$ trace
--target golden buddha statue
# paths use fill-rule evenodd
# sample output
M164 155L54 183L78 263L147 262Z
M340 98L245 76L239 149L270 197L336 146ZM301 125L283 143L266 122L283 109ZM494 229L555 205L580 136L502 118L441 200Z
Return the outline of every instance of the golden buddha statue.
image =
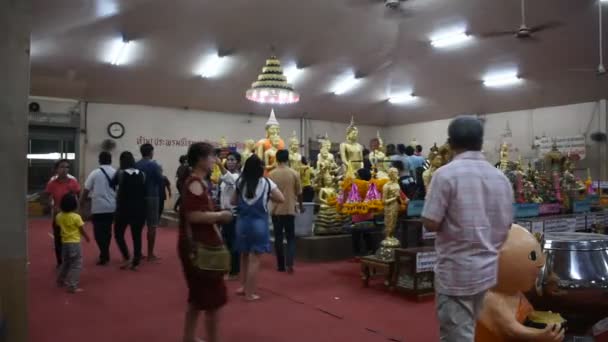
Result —
M292 169L299 173L302 166L302 156L299 152L300 146L296 133L296 131L293 131L292 136L289 141L289 164Z
M284 142L280 136L280 126L277 120L273 109L271 112L268 120L266 123L266 138L258 141L256 145L256 153L263 161L265 156L265 152L274 146L271 140L275 136L278 140L276 148L280 150L285 148Z
M358 128L355 126L353 117L351 117L351 121L349 126L347 128L346 137L346 141L340 144L340 156L342 160L345 164L347 169L346 173L346 177L354 178L354 173L361 168L363 168L363 149L362 145L358 141Z
M228 148L228 144L226 139L225 136L222 136L220 139L219 147L223 149Z
M509 164L509 149L507 144L503 142L501 145L500 149L500 153L499 168L503 172L508 170Z
M276 136L271 136L271 147L264 152L264 156L265 172L266 175L276 168L277 165L276 160L276 154L279 149L280 143L281 142L280 137Z
M314 235L340 234L342 231L343 218L338 214L336 207L336 200L337 196L335 188L335 182L334 177L327 171L319 175L318 179L319 185L318 200L320 204L319 211L315 219L314 226Z
M326 134L324 139L320 141L321 145L319 154L317 156L317 160L316 169L317 173L320 173L322 169L326 168L332 171L337 168L333 154L331 154L330 150L332 144Z
M387 165L386 160L388 159L383 151L383 142L380 136L379 130L377 133L377 137L370 142L370 147L372 150L369 156L370 161L373 167L376 171L376 178L381 178L385 179L388 178L387 171L386 173Z
M394 232L397 224L401 198L401 189L399 183L399 173L397 169L391 166L388 171L389 181L382 187L382 198L384 210L385 239L381 242L381 246L378 252L377 256L386 260L392 260L394 257L394 249L400 246L399 240L394 237Z
M244 143L244 149L241 154L242 160L242 164L244 165L246 160L252 155L255 153L255 141L252 139L246 139Z
M446 143L439 147L438 152L442 157L443 159L443 165L447 164L448 163L452 160L453 156L453 152L450 147L449 143Z
M430 165L428 169L424 171L422 175L423 181L426 191L427 194L430 193L430 187L432 176L437 169L444 165L443 159L443 155L436 153L438 154L434 154L430 160ZM429 153L429 159L430 157L431 153L430 155Z
M554 141L550 152L546 153L544 157L545 161L545 168L551 171L555 171L560 172L565 162L565 158L563 154L558 150L556 141Z

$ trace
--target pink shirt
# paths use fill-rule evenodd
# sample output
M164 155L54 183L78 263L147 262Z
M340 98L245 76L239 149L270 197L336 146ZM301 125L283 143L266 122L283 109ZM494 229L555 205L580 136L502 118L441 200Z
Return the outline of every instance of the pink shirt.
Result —
M440 224L435 243L435 248L438 254L435 269L435 286L438 293L455 296L465 296L477 294L496 285L498 252L506 238L513 219L513 194L511 185L505 175L486 161L482 153L469 151L456 156L453 161L434 172L431 182L431 193L427 194L422 216Z

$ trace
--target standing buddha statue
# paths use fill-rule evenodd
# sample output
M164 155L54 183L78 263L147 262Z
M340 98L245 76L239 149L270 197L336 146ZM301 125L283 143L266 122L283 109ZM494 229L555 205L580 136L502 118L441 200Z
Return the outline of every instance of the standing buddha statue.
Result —
M299 142L297 138L296 131L293 131L292 136L289 141L289 164L292 169L299 173L302 166L302 157L299 151L300 146Z
M252 155L255 153L255 141L252 139L246 139L244 143L244 149L241 154L242 158L242 164L244 165L246 160Z
M400 246L399 240L394 237L394 233L397 223L399 212L401 196L401 189L398 181L399 177L399 171L395 168L391 167L388 171L389 181L382 187L382 198L384 209L385 238L381 243L377 256L385 260L390 260L394 259L394 249Z
M268 120L266 123L266 138L259 140L256 145L256 153L260 159L264 160L265 152L269 149L273 147L271 139L275 136L278 140L276 148L280 149L284 149L285 147L284 141L280 138L280 126L277 120L273 109L271 112Z
M508 170L509 162L509 149L507 144L503 142L503 144L501 144L500 151L500 159L499 166L500 170L504 172Z
M387 164L386 162L387 160L386 156L383 151L383 142L380 136L379 130L377 133L377 137L370 142L370 147L372 150L369 157L372 166L376 171L376 178L383 178L385 179L389 177L386 172Z
M346 177L354 178L354 173L361 168L363 168L363 149L362 145L358 141L358 128L355 126L353 117L351 117L351 121L349 126L347 128L346 137L346 141L340 144L340 156L342 160L345 164L347 169L346 173Z

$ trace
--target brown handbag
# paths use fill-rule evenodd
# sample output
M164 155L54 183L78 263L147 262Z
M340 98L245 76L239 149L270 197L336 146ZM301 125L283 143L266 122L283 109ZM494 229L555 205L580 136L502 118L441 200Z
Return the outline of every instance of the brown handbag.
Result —
M191 238L192 231L190 223L187 223L187 230L190 234L189 237L193 247L191 258L192 264L197 268L201 270L220 272L225 274L229 272L231 267L231 255L224 242L217 226L214 223L213 228L219 238L223 243L219 246L209 246L198 242L194 242Z

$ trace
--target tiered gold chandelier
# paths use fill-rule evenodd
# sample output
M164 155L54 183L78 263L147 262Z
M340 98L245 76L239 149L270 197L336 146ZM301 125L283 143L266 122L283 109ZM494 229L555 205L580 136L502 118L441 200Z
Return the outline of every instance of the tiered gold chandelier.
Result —
M297 103L299 100L299 94L295 92L292 85L288 83L281 66L281 63L277 57L271 56L266 62L261 74L258 76L257 81L253 83L251 87L246 93L246 98L254 102L276 104L288 104Z

